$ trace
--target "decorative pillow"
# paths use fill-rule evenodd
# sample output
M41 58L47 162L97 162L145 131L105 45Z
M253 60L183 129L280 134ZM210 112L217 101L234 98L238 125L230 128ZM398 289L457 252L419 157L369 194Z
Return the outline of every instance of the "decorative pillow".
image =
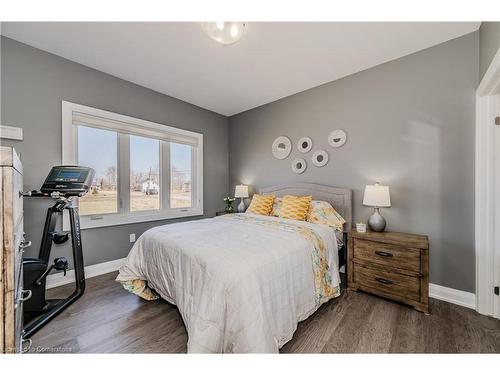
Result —
M313 223L326 225L334 227L340 231L343 231L343 225L346 221L331 205L330 203L323 201L318 201L314 200L311 203L309 212L307 217L307 221Z
M250 213L262 215L269 216L273 207L274 195L266 195L254 194L251 201L250 205L246 211L248 213Z
M272 210L271 215L274 216L278 217L282 206L282 201L284 200L280 197L276 197L274 201Z
M309 211L309 207L311 202L312 196L296 196L286 195L283 197L281 209L279 211L279 217L283 218L296 220L303 221L305 220Z

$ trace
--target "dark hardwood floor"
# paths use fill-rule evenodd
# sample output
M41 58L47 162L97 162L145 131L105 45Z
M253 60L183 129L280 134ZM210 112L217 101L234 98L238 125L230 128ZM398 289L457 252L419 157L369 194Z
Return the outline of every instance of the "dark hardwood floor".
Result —
M500 353L500 320L483 316L470 309L431 299L430 306L431 315L425 315L405 306L359 292L343 292L342 296L325 304L311 317L299 325L292 340L282 348L281 353L478 353L492 352ZM139 353L186 353L187 333L177 308L164 301L145 301L127 292L114 279L117 273L111 273L87 280L87 290L83 296L54 320L33 336L32 352ZM51 297L64 296L71 292L72 284L49 290Z

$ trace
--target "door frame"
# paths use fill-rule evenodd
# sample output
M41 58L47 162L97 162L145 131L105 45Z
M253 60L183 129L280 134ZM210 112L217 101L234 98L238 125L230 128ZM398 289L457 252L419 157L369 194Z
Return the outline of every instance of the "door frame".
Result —
M497 114L498 106L496 95L500 95L500 47L476 90L476 126L475 133L476 137L475 152L475 240L476 262L476 309L479 313L500 318L499 303L495 299L493 291L495 283L495 271L494 266L495 250L500 243L500 230L495 235L495 219L496 207L500 207L498 199L495 201L495 182L500 176L495 176L495 126L494 119Z

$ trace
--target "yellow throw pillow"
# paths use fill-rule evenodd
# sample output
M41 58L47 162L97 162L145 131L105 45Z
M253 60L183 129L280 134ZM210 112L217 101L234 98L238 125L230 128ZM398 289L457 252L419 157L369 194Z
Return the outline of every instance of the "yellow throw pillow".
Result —
M304 221L309 211L309 207L313 196L298 196L284 195L282 205L279 213L279 217L287 219L291 219L295 220Z
M251 201L250 205L246 211L247 213L251 213L256 214L268 216L271 212L273 205L274 199L274 195L266 195L254 194Z

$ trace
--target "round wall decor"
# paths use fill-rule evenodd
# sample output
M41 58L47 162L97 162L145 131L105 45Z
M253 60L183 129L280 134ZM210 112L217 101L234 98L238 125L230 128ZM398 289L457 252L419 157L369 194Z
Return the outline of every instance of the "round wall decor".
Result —
M343 146L345 144L347 137L346 131L339 129L335 130L334 130L329 134L328 139L329 145L335 148Z
M297 149L302 153L306 153L310 151L311 150L313 145L312 140L310 137L302 137L297 143Z
M301 174L302 173L306 170L307 166L306 162L305 160L301 158L296 158L292 163L292 171L297 174Z
M272 145L272 153L275 158L280 159L285 159L290 154L291 150L291 142L289 138L285 136L280 136L275 139L275 140Z
M315 166L319 167L323 167L324 166L328 163L329 157L328 153L326 151L322 150L316 150L312 156L312 162Z

